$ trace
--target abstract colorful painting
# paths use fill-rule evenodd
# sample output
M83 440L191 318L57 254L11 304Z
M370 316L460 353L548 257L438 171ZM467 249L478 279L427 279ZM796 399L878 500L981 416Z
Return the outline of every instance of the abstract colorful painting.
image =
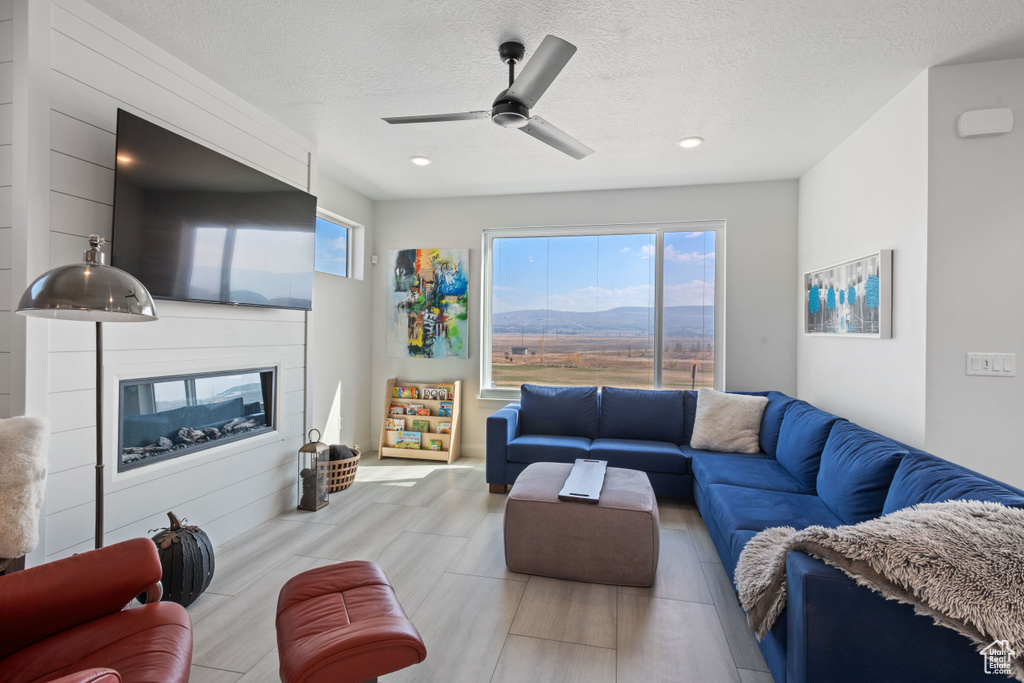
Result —
M389 357L445 358L468 359L468 297L469 249L403 249L389 251L389 311L387 343Z
M805 274L803 285L805 335L835 335L880 338L891 338L892 250L882 250L869 255Z

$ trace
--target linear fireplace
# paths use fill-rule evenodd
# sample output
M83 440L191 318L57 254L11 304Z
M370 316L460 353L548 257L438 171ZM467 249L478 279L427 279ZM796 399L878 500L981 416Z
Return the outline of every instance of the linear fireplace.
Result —
M182 456L200 450L243 439L274 430L274 405L276 368L271 367L125 380L120 381L118 471L125 471Z

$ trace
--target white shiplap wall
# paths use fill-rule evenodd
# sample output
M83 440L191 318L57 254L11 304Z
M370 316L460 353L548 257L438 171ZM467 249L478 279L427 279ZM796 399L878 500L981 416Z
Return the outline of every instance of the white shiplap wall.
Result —
M168 509L205 528L215 543L221 543L295 504L295 453L302 443L306 409L305 362L306 316L303 312L229 307L159 301L159 322L104 326L107 460L106 530L108 543L141 535L165 523ZM115 154L116 109L123 108L296 186L307 190L312 144L79 0L60 0L53 3L52 24L50 199L49 253L51 267L79 260L89 233L110 238ZM115 475L116 382L119 377L164 374L196 369L240 367L247 358L255 365L276 364L279 368L278 433L216 448L126 477ZM92 546L94 410L93 326L56 320L50 326L48 408L52 429L45 540L48 561Z
M0 418L10 417L11 347L11 320L13 305L12 279L11 275L12 257L12 206L11 202L12 166L13 50L12 30L13 0L0 0Z

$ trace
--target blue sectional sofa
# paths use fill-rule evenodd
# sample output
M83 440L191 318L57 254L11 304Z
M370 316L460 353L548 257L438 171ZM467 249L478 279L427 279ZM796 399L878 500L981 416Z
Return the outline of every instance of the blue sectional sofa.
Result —
M1024 508L1024 491L888 438L779 392L754 393L768 398L761 422L759 454L738 454L695 450L689 446L697 407L696 391L650 391L592 387L558 388L524 385L521 403L508 405L488 418L486 477L492 491L505 489L529 463L541 461L571 462L579 456L609 460L609 465L646 471L657 495L694 500L731 580L742 548L758 531L775 526L836 526L856 523L919 503L961 499L992 501ZM885 599L819 560L797 551L787 555L787 608L759 646L776 683L857 683L881 681L991 681L1000 679L984 672L982 656L967 638L914 613L912 607Z

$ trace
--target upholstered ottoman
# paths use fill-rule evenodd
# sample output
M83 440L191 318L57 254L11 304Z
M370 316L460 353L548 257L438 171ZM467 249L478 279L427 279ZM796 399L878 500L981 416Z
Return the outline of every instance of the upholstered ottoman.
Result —
M660 529L657 503L646 472L608 467L598 504L559 501L558 494L573 467L569 463L533 463L519 475L507 498L504 519L504 537L506 565L512 571L573 580L617 585L648 586L653 583L658 562Z
M377 677L423 661L427 652L418 631L406 615L384 573L378 565L365 561L348 561L303 572L287 581L279 593L276 623L281 682L286 683L356 683L364 681L377 681Z

